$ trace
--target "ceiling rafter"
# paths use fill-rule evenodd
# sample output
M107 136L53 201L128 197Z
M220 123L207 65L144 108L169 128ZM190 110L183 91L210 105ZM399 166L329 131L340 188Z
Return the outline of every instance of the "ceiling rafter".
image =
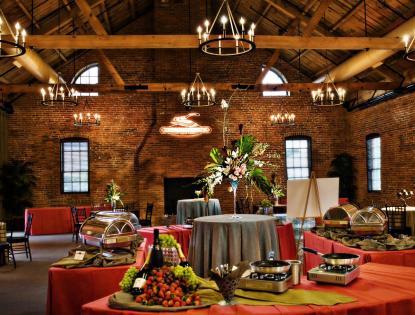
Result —
M84 0L75 0L79 8L83 14L85 18L87 18L90 25L94 31L98 35L109 35L105 29L99 20L92 11L92 10L88 3ZM110 60L100 48L98 52L100 58L106 68L111 75L115 82L119 85L123 85L124 81Z
M120 93L137 93L160 92L179 92L189 84L185 82L170 82L162 83L158 82L156 83L143 83L136 85L123 85L101 84L90 85L88 84L76 84L72 85L80 92L97 92L105 94ZM205 84L210 86L219 91L232 91L236 90L249 92L270 91L310 91L324 86L324 83L293 83L271 84L258 84L258 85L247 83L218 83L206 82ZM352 82L348 83L339 83L335 85L350 90L391 90L400 87L400 82ZM0 84L0 93L32 93L37 94L41 88L48 87L44 84Z
M112 28L108 13L106 5L106 3L104 0L101 5L103 10L103 14L104 20L106 24L107 28L110 34L111 32L112 34Z
M200 47L194 35L181 34L171 35L157 35L152 35L32 35L27 37L27 45L37 48L48 49L52 49L56 48L63 49L166 49L187 49ZM316 36L312 37L292 36L262 35L257 35L255 38L256 48L261 49L314 49L345 50L362 50L369 48L384 50L403 50L402 40L397 37L330 37ZM224 48L226 44L233 45L233 43L223 43Z
M330 32L332 32L334 31L343 25L348 21L363 7L365 1L361 0L357 3L343 16L331 27Z

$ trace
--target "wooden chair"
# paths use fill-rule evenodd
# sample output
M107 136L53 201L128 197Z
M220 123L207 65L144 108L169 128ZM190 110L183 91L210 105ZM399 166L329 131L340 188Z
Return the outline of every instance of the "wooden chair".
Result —
M14 260L14 254L25 253L26 257L32 261L32 259L29 239L33 218L33 214L29 213L27 217L26 225L22 235L16 234L20 232L15 231L16 220L12 220L11 227L11 231L10 236L7 237L7 241L10 245L13 258Z
M139 217L140 219L140 213L139 208L136 207L136 203L134 202L130 203L126 203L124 206L125 211L131 212L132 213L136 215L138 219Z
M394 206L386 205L386 212L388 219L388 231L391 235L396 236L400 235L401 234L407 235L411 235L411 228L406 226L406 207L405 205L401 206Z
M77 207L72 207L71 210L73 225L73 230L72 241L76 240L76 243L78 243L79 237L79 233L81 225L82 225L86 218L86 210L85 208L81 209L75 208Z
M147 201L146 212L145 219L140 219L139 222L141 226L151 226L152 212L153 212L154 204L152 203L148 203Z

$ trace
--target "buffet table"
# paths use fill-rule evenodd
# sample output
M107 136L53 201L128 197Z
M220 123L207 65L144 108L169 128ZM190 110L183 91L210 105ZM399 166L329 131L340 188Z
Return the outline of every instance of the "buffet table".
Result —
M403 266L415 267L415 249L396 251L368 251L346 246L338 242L319 236L312 232L306 231L304 234L304 246L314 249L322 253L350 253L360 255L359 264L364 264L370 262ZM320 264L322 260L319 256L304 252L304 270L306 271Z
M218 199L209 199L208 203L205 202L203 198L197 198L193 199L188 199L178 200L177 203L176 224L184 224L187 217L188 218L196 218L204 216L218 215L221 214L221 209L220 204Z
M231 215L222 215L198 218L194 220L192 236L190 242L188 259L196 274L200 276L207 277L211 268L228 262L231 266L235 265L244 260L253 261L265 259L270 251L276 252L276 257L279 257L278 239L275 226L275 218L263 215L253 215L241 214L239 219L232 218Z
M122 265L111 267L93 267L68 269L52 267L49 270L47 301L47 315L69 315L80 314L81 306L86 303L90 302L119 290L119 284L125 272L131 265ZM136 266L140 266L144 263L145 257L144 249L147 243L145 239L137 251Z
M391 268L387 265L369 263L362 266L360 277L346 287L331 285L327 284L321 285L314 282L307 281L305 277L302 279L302 283L295 288L334 292L354 297L358 301L350 303L331 306L318 306L312 305L290 306L277 305L273 306L250 306L244 305L224 306L214 305L209 308L173 313L178 315L191 314L198 315L225 314L229 315L234 314L242 315L249 314L285 314L300 315L304 314L313 315L321 315L325 314L336 315L356 314L377 315L415 314L415 269L411 268L398 266ZM107 306L108 296L82 306L82 315L122 315L155 314L111 309Z
M147 239L148 244L153 244L154 234L154 229L159 229L160 234L168 234L174 236L178 243L180 243L184 254L187 257L189 249L189 245L192 229L185 228L181 225L172 225L168 227L166 226L159 226L142 228L137 231L142 237Z

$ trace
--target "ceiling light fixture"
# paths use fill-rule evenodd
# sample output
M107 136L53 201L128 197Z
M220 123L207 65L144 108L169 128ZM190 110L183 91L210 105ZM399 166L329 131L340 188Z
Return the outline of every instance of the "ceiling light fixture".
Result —
M234 18L227 0L224 0L215 17L212 24L206 19L204 23L204 28L199 25L197 29L199 44L199 49L206 54L220 56L233 56L245 54L255 49L256 46L254 41L255 33L255 25L253 22L248 30L246 28L246 21L243 16L239 20L241 31L239 31L239 27ZM211 34L214 28L219 16L223 11L225 11L223 15L221 16L220 21L222 33L218 35Z
M334 82L328 72L327 72L324 83L322 88L319 88L311 91L312 101L314 105L319 106L334 106L341 105L345 102L346 90L343 88L337 88L334 83Z
M85 103L84 108L85 113L80 112L79 114L76 113L73 115L74 119L74 126L80 127L85 126L99 126L101 123L101 115L96 113L95 112L92 116L90 112L87 99L85 99Z
M413 46L415 39L415 35L411 37L408 35L404 35L403 38L404 46L405 50L404 59L408 60L409 61L415 61L415 50L413 50Z
M42 87L40 91L42 98L41 104L45 106L55 106L59 105L68 106L78 106L78 100L79 92L73 88L69 89L65 81L61 80L60 73L58 76L56 83L46 89Z
M199 73L196 73L195 78L189 89L183 89L181 93L182 103L188 110L194 107L202 107L211 106L216 104L215 97L216 93L214 89L212 88L209 90L206 88L201 78Z
M280 112L275 115L273 113L270 117L271 123L272 126L281 125L294 125L295 123L295 119L296 117L294 113L289 113L286 111L284 112Z
M26 52L26 47L25 49L27 33L26 30L22 28L18 21L15 25L15 33L14 35L6 20L6 29L10 29L10 35L15 41L6 40L2 37L4 36L3 31L3 24L4 22L2 18L0 18L0 58L12 58L24 55Z

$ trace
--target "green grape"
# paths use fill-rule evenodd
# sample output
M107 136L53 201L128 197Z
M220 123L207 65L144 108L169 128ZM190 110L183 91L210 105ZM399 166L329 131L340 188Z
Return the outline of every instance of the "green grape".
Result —
M179 279L184 280L191 289L196 289L199 283L199 282L196 276L191 267L187 266L188 267L184 267L179 265L178 265L171 268L175 277Z
M138 272L137 268L133 266L134 267L130 267L125 273L119 285L122 290L127 293L131 291L132 287Z
M160 238L161 247L175 247L177 244L177 242L175 238L171 235L162 234L158 237Z

